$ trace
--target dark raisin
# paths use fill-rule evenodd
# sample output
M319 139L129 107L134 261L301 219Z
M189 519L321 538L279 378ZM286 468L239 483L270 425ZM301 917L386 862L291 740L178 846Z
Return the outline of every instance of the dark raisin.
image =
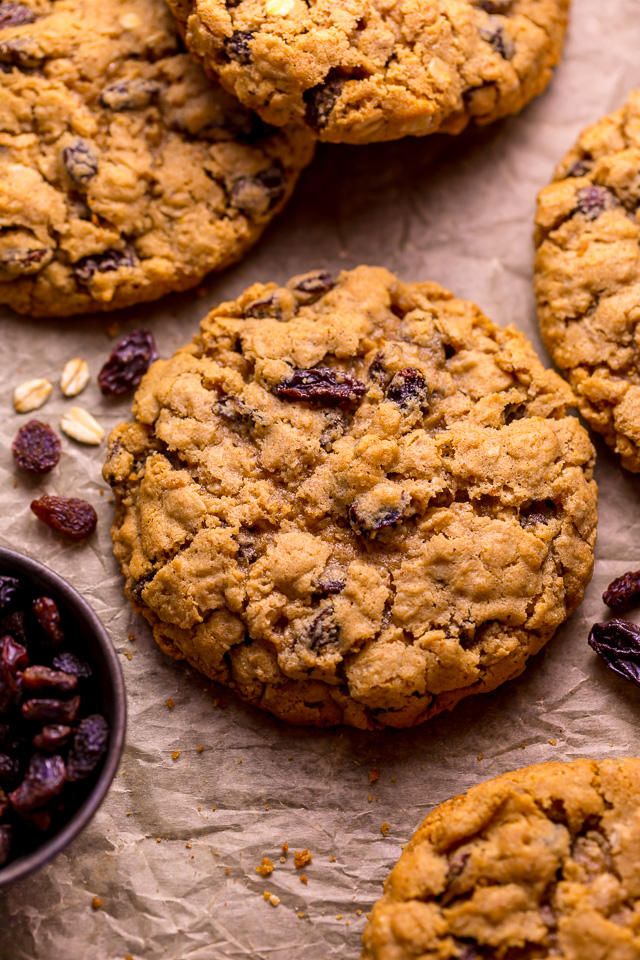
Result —
M506 425L510 424L525 417L528 409L524 403L517 404L513 403L506 406L504 410L504 421Z
M33 610L38 622L42 628L50 642L55 645L61 644L64 639L64 631L62 627L61 617L57 604L52 598L46 597L39 597L33 601Z
M104 89L100 95L99 100L102 106L115 111L123 111L147 108L160 90L160 85L155 81L139 78L126 81L120 81Z
M122 268L134 267L137 261L135 255L130 251L108 250L102 253L85 257L77 261L73 266L74 275L78 283L86 285L90 283L93 276L96 272L102 273L116 271Z
M246 215L255 217L263 215L272 209L284 195L286 191L286 179L282 168L279 164L275 164L252 177L241 177L234 181L230 198L232 205Z
M23 670L29 663L28 653L26 647L19 643L10 635L5 635L0 640L0 660L14 676L17 676L18 672Z
M369 379L376 383L380 384L384 387L388 383L389 377L385 365L385 357L384 353L378 352L370 365L368 373Z
M334 607L330 605L324 609L308 623L304 627L295 639L314 653L321 653L326 647L338 645L339 641L340 629L334 618Z
M583 158L576 161L570 168L565 175L565 179L572 177L576 178L585 176L589 172L593 165L591 160Z
M226 39L224 43L224 49L225 53L230 60L234 60L244 64L250 63L252 58L249 42L253 39L253 33L246 31L235 31L232 36Z
M365 384L340 372L327 368L319 367L307 370L295 369L291 376L272 387L272 392L282 400L293 401L300 401L319 406L334 406L358 402L366 392Z
M32 740L32 745L38 749L53 752L66 743L73 732L71 726L60 724L49 725L44 726L41 732L35 735Z
M555 503L548 499L544 501L536 501L527 506L521 507L520 511L519 522L522 527L535 526L541 524L546 525L549 521L555 517L557 510Z
M515 0L475 0L476 5L490 14L499 14L504 15L509 11L514 1Z
M484 27L480 28L479 33L483 40L490 44L496 53L506 60L510 60L514 57L515 50L513 42L500 23L495 23L490 27Z
M450 858L448 862L448 867L446 879L448 883L455 879L463 872L470 857L470 853L467 851L456 851Z
M95 176L98 170L98 159L92 146L80 137L73 144L63 149L62 155L65 168L70 178L76 183L86 183Z
M30 506L33 513L44 523L56 531L74 540L83 540L92 534L95 530L97 522L97 514L91 505L81 499L60 497L45 495L37 500L32 501Z
M245 317L249 318L260 319L270 318L277 319L281 319L282 315L281 305L279 299L274 295L269 296L253 302L246 307L243 312Z
M10 2L10 0L5 0L0 5L0 29L10 26L19 26L31 23L35 21L36 15L34 11L23 3L15 2Z
M49 756L35 754L32 758L25 778L18 788L9 794L9 799L14 810L19 814L27 814L44 805L60 793L66 780L65 764L61 756L57 755Z
M12 452L18 467L36 475L40 475L48 472L56 466L60 458L61 444L59 439L50 426L34 419L21 427L12 444Z
M126 393L138 386L150 365L158 358L154 339L150 331L144 328L140 328L133 331L117 343L98 375L98 383L103 394L110 396L118 396Z
M337 281L327 270L319 270L307 274L294 280L292 284L292 289L305 304L308 305L313 303L336 286Z
M2 824L0 827L0 865L4 864L9 858L11 850L13 835L13 831L11 826L7 824Z
M43 247L26 231L9 231L0 235L0 280L11 280L18 277L32 275L40 271L53 258L53 250L48 247Z
M66 724L73 723L77 718L80 705L80 697L76 696L67 701L47 698L30 699L22 703L21 708L22 715L26 720L41 721Z
M72 653L68 651L64 651L52 657L52 664L54 668L62 671L68 674L72 674L80 678L85 678L92 675L92 670L88 664L80 660Z
M95 768L106 751L109 737L109 727L104 717L98 714L92 714L81 721L74 736L73 745L69 752L67 766L67 776L70 781L76 781L87 777Z
M21 68L30 69L37 67L43 61L43 55L41 49L34 43L32 39L25 36L21 36L0 42L0 62Z
M0 610L10 605L18 596L20 589L20 581L16 578L9 576L0 576Z
M324 412L324 415L326 423L322 431L320 438L320 445L327 450L336 441L346 434L348 426L348 420L343 411L335 409L331 409Z
M386 399L396 403L402 408L416 407L424 411L428 410L431 394L423 373L415 368L403 368L393 377L386 391Z
M315 592L322 596L337 594L341 592L345 587L346 581L342 579L332 579L323 577L318 580Z
M237 427L248 425L251 421L250 415L242 401L235 397L231 396L224 396L215 404L215 409L219 416L232 425Z
M21 814L22 818L37 829L43 832L50 828L53 820L51 813L47 810L43 809L41 810L37 810L29 813L25 812Z
M334 78L311 88L304 93L303 98L306 104L305 121L312 129L318 131L326 126L336 103L341 94L344 81L338 78Z
M73 691L77 686L78 678L74 675L51 669L41 665L33 665L26 668L22 674L23 687L30 691L49 690L65 693Z
M10 809L10 804L8 799L3 789L0 786L0 820L3 819L6 814Z
M618 206L618 201L615 195L607 188L595 185L582 188L576 194L577 205L572 212L574 214L579 213L585 216L586 220L595 220L604 212Z
M595 623L592 627L587 641L592 648L605 662L610 669L622 676L640 685L640 628L635 624L629 621L621 619L613 619L605 622Z
M604 592L602 598L604 603L611 608L618 609L629 608L637 605L640 601L640 570L632 572L628 572L612 581Z
M6 634L10 634L14 639L23 644L26 644L25 617L24 611L19 610L4 616L0 622L0 637Z
M0 752L0 779L6 782L14 782L18 778L20 767L18 760L16 758Z
M372 509L364 497L353 503L349 509L349 521L353 530L361 536L366 537L374 537L378 531L399 524L402 520L408 502L408 498L403 491L400 501L397 505Z

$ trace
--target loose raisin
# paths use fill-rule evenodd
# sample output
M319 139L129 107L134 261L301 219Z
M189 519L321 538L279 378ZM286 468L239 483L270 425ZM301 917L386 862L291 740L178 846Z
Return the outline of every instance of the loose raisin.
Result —
M18 596L20 589L20 581L16 578L9 576L0 576L0 610L10 605Z
M306 370L302 369L295 369L291 376L272 387L272 392L282 400L293 401L300 401L319 406L333 406L353 403L361 399L367 389L364 383L347 375L329 368L318 367Z
M72 727L62 724L45 725L41 732L35 735L32 740L32 745L38 749L46 750L52 752L56 750L67 742L72 732Z
M14 810L20 815L29 813L44 805L59 794L64 786L66 779L66 771L63 759L60 755L46 756L35 754L32 758L25 778L18 788L9 794L9 799Z
M95 530L97 522L97 515L92 506L85 501L74 498L68 498L45 495L37 500L32 501L30 506L33 513L44 523L56 531L74 540L83 540L92 534Z
M38 622L44 631L49 641L55 645L61 644L64 639L64 633L60 613L57 604L52 598L46 597L39 597L33 601L33 610Z
M153 336L149 330L141 328L133 331L118 342L112 351L110 357L103 366L98 376L98 383L103 394L111 396L118 396L128 392L138 386L150 365L157 359L157 352Z
M72 723L76 720L80 706L80 697L76 696L67 701L45 698L31 699L22 703L21 708L22 716L27 720L42 721L67 724Z
M80 678L85 678L92 675L92 670L88 664L80 660L72 653L68 651L63 651L53 657L52 661L53 667L68 674L72 674Z
M87 777L95 768L106 751L109 737L109 729L106 721L102 715L96 714L87 717L81 721L75 734L72 748L69 752L67 766L67 776L70 781L76 781Z
M12 444L12 452L18 467L36 475L40 475L48 472L56 466L60 458L61 444L59 439L50 426L39 421L33 420L21 427Z
M5 635L0 640L0 660L14 676L28 665L29 659L26 647L19 643L10 635Z
M0 779L6 782L12 782L16 780L19 774L20 766L18 761L16 758L0 752Z
M604 592L602 598L604 603L611 608L618 609L629 608L637 605L640 601L640 570L632 572L628 572L612 581Z
M24 644L26 643L25 617L24 611L18 610L4 616L0 621L0 637L9 634L18 642Z
M30 691L49 690L53 690L62 693L72 692L76 687L78 682L78 678L71 674L67 674L61 671L54 670L42 665L33 665L26 668L22 674L22 682L24 687Z
M632 622L622 619L613 619L608 621L594 624L591 629L588 640L589 645L605 662L611 670L640 686L640 628Z
M9 858L11 850L13 835L13 831L11 826L7 824L2 824L0 827L0 865L4 864Z

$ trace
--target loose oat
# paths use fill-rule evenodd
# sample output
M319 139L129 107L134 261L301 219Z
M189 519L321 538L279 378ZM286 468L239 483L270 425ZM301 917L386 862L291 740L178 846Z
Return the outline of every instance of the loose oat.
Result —
M74 406L61 417L60 424L61 429L70 437L81 443L89 445L99 445L104 437L104 430L89 412L78 406Z
M79 394L88 384L90 377L89 367L86 361L81 358L77 357L68 361L63 368L60 380L60 385L62 392L65 397L73 397Z
M47 379L32 379L21 384L14 389L13 400L14 408L17 413L25 413L33 411L42 407L50 395L52 390L52 383Z

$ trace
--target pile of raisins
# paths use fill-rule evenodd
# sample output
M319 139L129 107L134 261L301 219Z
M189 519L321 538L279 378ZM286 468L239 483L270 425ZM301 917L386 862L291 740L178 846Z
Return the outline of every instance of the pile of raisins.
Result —
M92 786L109 741L109 727L102 714L90 712L99 701L99 691L91 666L70 649L69 636L71 632L54 599L36 594L26 580L0 575L0 865L35 848L62 826L85 799Z

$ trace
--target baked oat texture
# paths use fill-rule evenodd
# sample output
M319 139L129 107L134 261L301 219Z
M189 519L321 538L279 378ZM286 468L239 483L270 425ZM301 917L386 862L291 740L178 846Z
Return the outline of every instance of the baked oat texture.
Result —
M167 0L182 26L188 47L225 86L271 124L304 123L323 140L358 144L441 131L457 133L473 120L481 125L516 112L544 89L560 56L567 20L569 0L232 0Z
M633 92L623 108L585 130L556 171L554 182L540 192L536 220L536 242L535 285L542 336L554 361L569 379L578 398L580 411L589 425L620 455L623 467L635 472L640 471L640 226L638 216L640 200L640 91Z
M193 286L209 271L223 267L240 257L289 198L300 169L311 159L313 140L303 129L272 131L203 73L184 51L173 20L162 0L5 0L0 3L0 302L31 315L62 315L119 308Z
M260 283L209 313L193 343L150 368L135 397L133 422L122 424L112 432L104 475L115 491L114 545L134 608L145 615L161 648L280 717L300 724L406 727L452 707L467 694L488 691L518 674L581 600L592 570L597 494L592 475L593 451L585 429L564 410L572 391L558 375L543 368L524 336L512 327L500 330L475 307L431 283L403 284L384 269L360 267L333 280L323 271L292 279L286 287Z
M533 960L537 958L564 958L568 960L637 960L640 955L640 760L627 758L602 761L578 760L571 763L552 762L524 768L479 785L436 808L417 830L386 881L384 896L375 905L363 938L362 960Z

